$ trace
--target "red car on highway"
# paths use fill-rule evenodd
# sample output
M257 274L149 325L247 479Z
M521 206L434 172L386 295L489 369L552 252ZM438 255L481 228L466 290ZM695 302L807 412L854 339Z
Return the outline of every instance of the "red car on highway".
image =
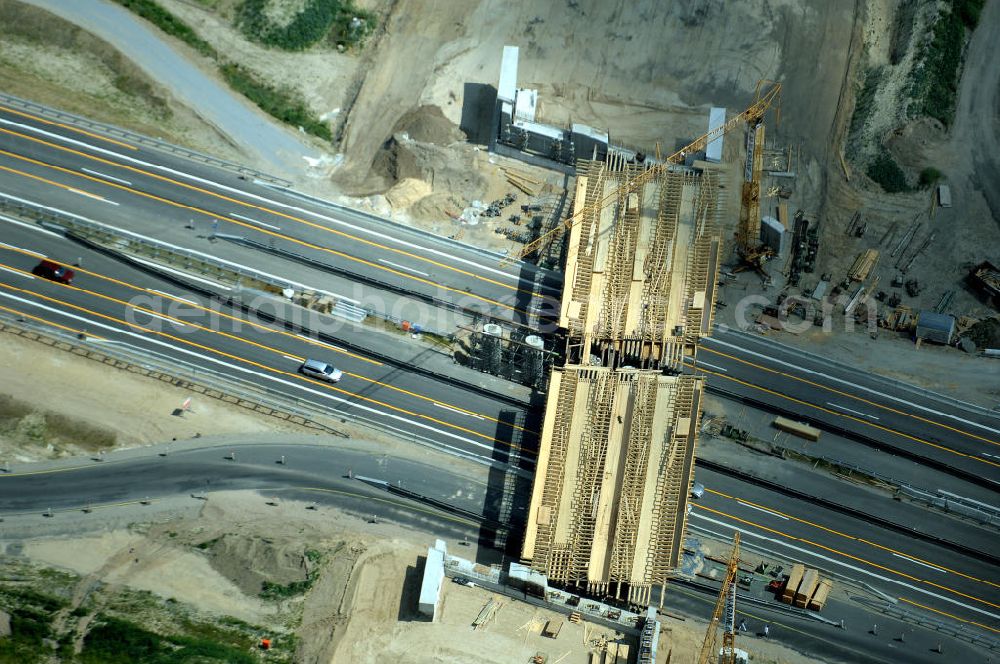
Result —
M43 260L32 270L33 274L54 281L65 284L70 285L76 273L72 270L53 261Z

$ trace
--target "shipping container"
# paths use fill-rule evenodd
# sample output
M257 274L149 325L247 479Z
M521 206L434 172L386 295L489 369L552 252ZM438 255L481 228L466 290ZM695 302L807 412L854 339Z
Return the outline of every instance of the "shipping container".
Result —
M791 603L802 579L804 572L804 565L800 564L795 564L792 568L782 594L781 600L787 603Z
M793 604L797 607L805 609L817 587L819 580L819 571L813 568L809 568L804 571L803 577L798 589L795 594Z
M808 604L808 609L815 611L821 611L832 588L832 582L828 579L825 578L820 580L819 584L812 596Z
M950 190L949 186L945 185L939 185L937 190L939 205L943 208L949 208L952 206Z

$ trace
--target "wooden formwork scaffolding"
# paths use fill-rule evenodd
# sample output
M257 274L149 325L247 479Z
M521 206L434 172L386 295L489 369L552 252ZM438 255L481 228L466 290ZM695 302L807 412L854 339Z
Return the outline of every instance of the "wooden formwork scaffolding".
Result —
M717 252L721 242L716 233L721 209L718 201L719 173L710 171L702 173L688 169L668 170L649 180L639 177L647 167L612 159L608 162L581 162L575 205L581 212L581 221L571 229L567 271L567 292L563 300L561 327L566 329L571 358L584 359L587 353L595 353L607 364L631 364L651 368L680 367L682 358L705 332L702 311L713 293L718 267ZM587 203L617 195L616 203L598 208ZM635 181L643 182L629 189L622 184Z
M701 378L690 376L665 376L660 371L616 370L600 367L570 366L555 370L542 437L542 449L531 504L523 558L555 583L585 585L590 593L615 595L638 605L648 601L651 585L664 582L679 560L693 456Z

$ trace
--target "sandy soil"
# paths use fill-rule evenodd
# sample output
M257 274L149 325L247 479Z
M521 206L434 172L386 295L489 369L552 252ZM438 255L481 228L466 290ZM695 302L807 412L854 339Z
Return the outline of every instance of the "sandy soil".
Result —
M1 334L0 339L0 392L11 396L22 402L35 403L46 409L56 409L62 415L115 432L118 448L204 435L302 430L274 419L254 415L242 408L207 398L194 399L191 412L178 417L172 414L191 394L157 380L140 376L9 334ZM14 444L13 440L0 437L0 455L20 462L96 451L80 449L70 444L56 449L37 445L26 447ZM107 414L107 404L114 404L113 417ZM60 394L58 401L52 399L54 393Z
M501 664L527 660L539 651L566 664L589 664L595 638L615 639L610 631L588 625L588 643L583 642L583 626L565 622L556 641L539 635L545 620L565 620L562 615L498 596L503 605L494 622L484 629L473 630L471 624L493 593L445 582L438 620L432 623L417 617L416 606L422 560L428 541L420 534L384 523L375 527L325 508L312 512L289 500L270 507L254 492L215 492L197 516L98 534L55 536L24 541L19 554L32 562L73 571L81 576L73 601L77 607L86 595L96 602L110 593L92 594L98 587L142 589L189 606L203 615L233 616L253 624L263 624L277 641L293 632L300 638L296 662L324 664L346 661L374 664L381 662L463 664L470 661ZM272 603L258 598L260 577L283 583L302 573L300 569L289 569L288 561L302 559L306 546L323 556L317 580L307 595ZM676 661L692 660L706 628L705 622L667 617L661 639ZM739 645L754 655L754 661L796 664L812 661L775 643L747 637ZM301 532L310 531L309 541L303 542Z

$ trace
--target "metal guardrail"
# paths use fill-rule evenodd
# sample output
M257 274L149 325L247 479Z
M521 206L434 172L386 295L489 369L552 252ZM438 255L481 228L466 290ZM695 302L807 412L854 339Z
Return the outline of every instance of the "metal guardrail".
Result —
M226 396L260 406L267 410L285 413L291 417L296 417L316 427L346 438L350 435L314 420L319 413L311 404L268 390L253 382L224 374L150 350L142 349L111 341L89 338L84 335L76 336L59 329L41 325L27 320L20 320L12 314L0 311L0 325L18 330L22 333L32 333L38 337L51 339L55 343L66 344L68 350L81 349L82 353L94 359L108 359L155 374L185 381L203 388L203 394L215 390L224 401Z
M290 397L262 387L255 383L217 372L152 351L127 348L125 344L83 339L58 329L18 320L16 316L0 312L0 324L26 331L67 344L70 348L79 347L98 355L103 355L127 364L144 368L150 372L178 378L250 402L255 402L267 409L288 413L343 437L351 436L319 422L315 418L324 417L360 426L379 433L389 433L402 442L411 442L443 453L504 471L514 473L530 479L534 475L530 471L461 450L422 435L412 430L399 427L360 414L322 406L314 402Z
M754 397L722 388L717 383L709 381L706 390L729 399L742 402L765 411L788 416L877 449L891 450L893 454L897 455L972 483L995 490L1000 484L992 479L919 454L905 447L881 440L845 427L775 405Z
M980 509L964 503L963 501L944 497L905 485L900 485L899 492L913 500L925 503L946 512L957 514L965 517L974 519L990 526L1000 527L1000 514Z
M993 651L1000 651L1000 641L988 637L979 631L966 626L962 623L953 623L940 619L916 609L910 609L906 605L895 602L856 597L854 599L884 614L899 620L924 627Z
M278 291L294 287L302 291L308 290L329 295L336 299L336 305L330 313L359 323L366 314L365 310L343 301L340 296L261 272L194 250L159 241L77 215L10 196L0 195L0 209L11 212L19 216L37 221L44 226L55 227L71 237L105 253L112 251L118 256L138 262L137 257L128 256L126 249L140 256L145 256L153 260L197 272L206 277L239 285L255 284ZM117 249L109 249L102 241L108 245L119 245Z
M112 125L91 120L68 112L55 109L8 94L0 93L0 102L62 122L68 122L87 129L176 155L271 184L284 188L291 187L291 182L249 167L150 137L146 136Z

